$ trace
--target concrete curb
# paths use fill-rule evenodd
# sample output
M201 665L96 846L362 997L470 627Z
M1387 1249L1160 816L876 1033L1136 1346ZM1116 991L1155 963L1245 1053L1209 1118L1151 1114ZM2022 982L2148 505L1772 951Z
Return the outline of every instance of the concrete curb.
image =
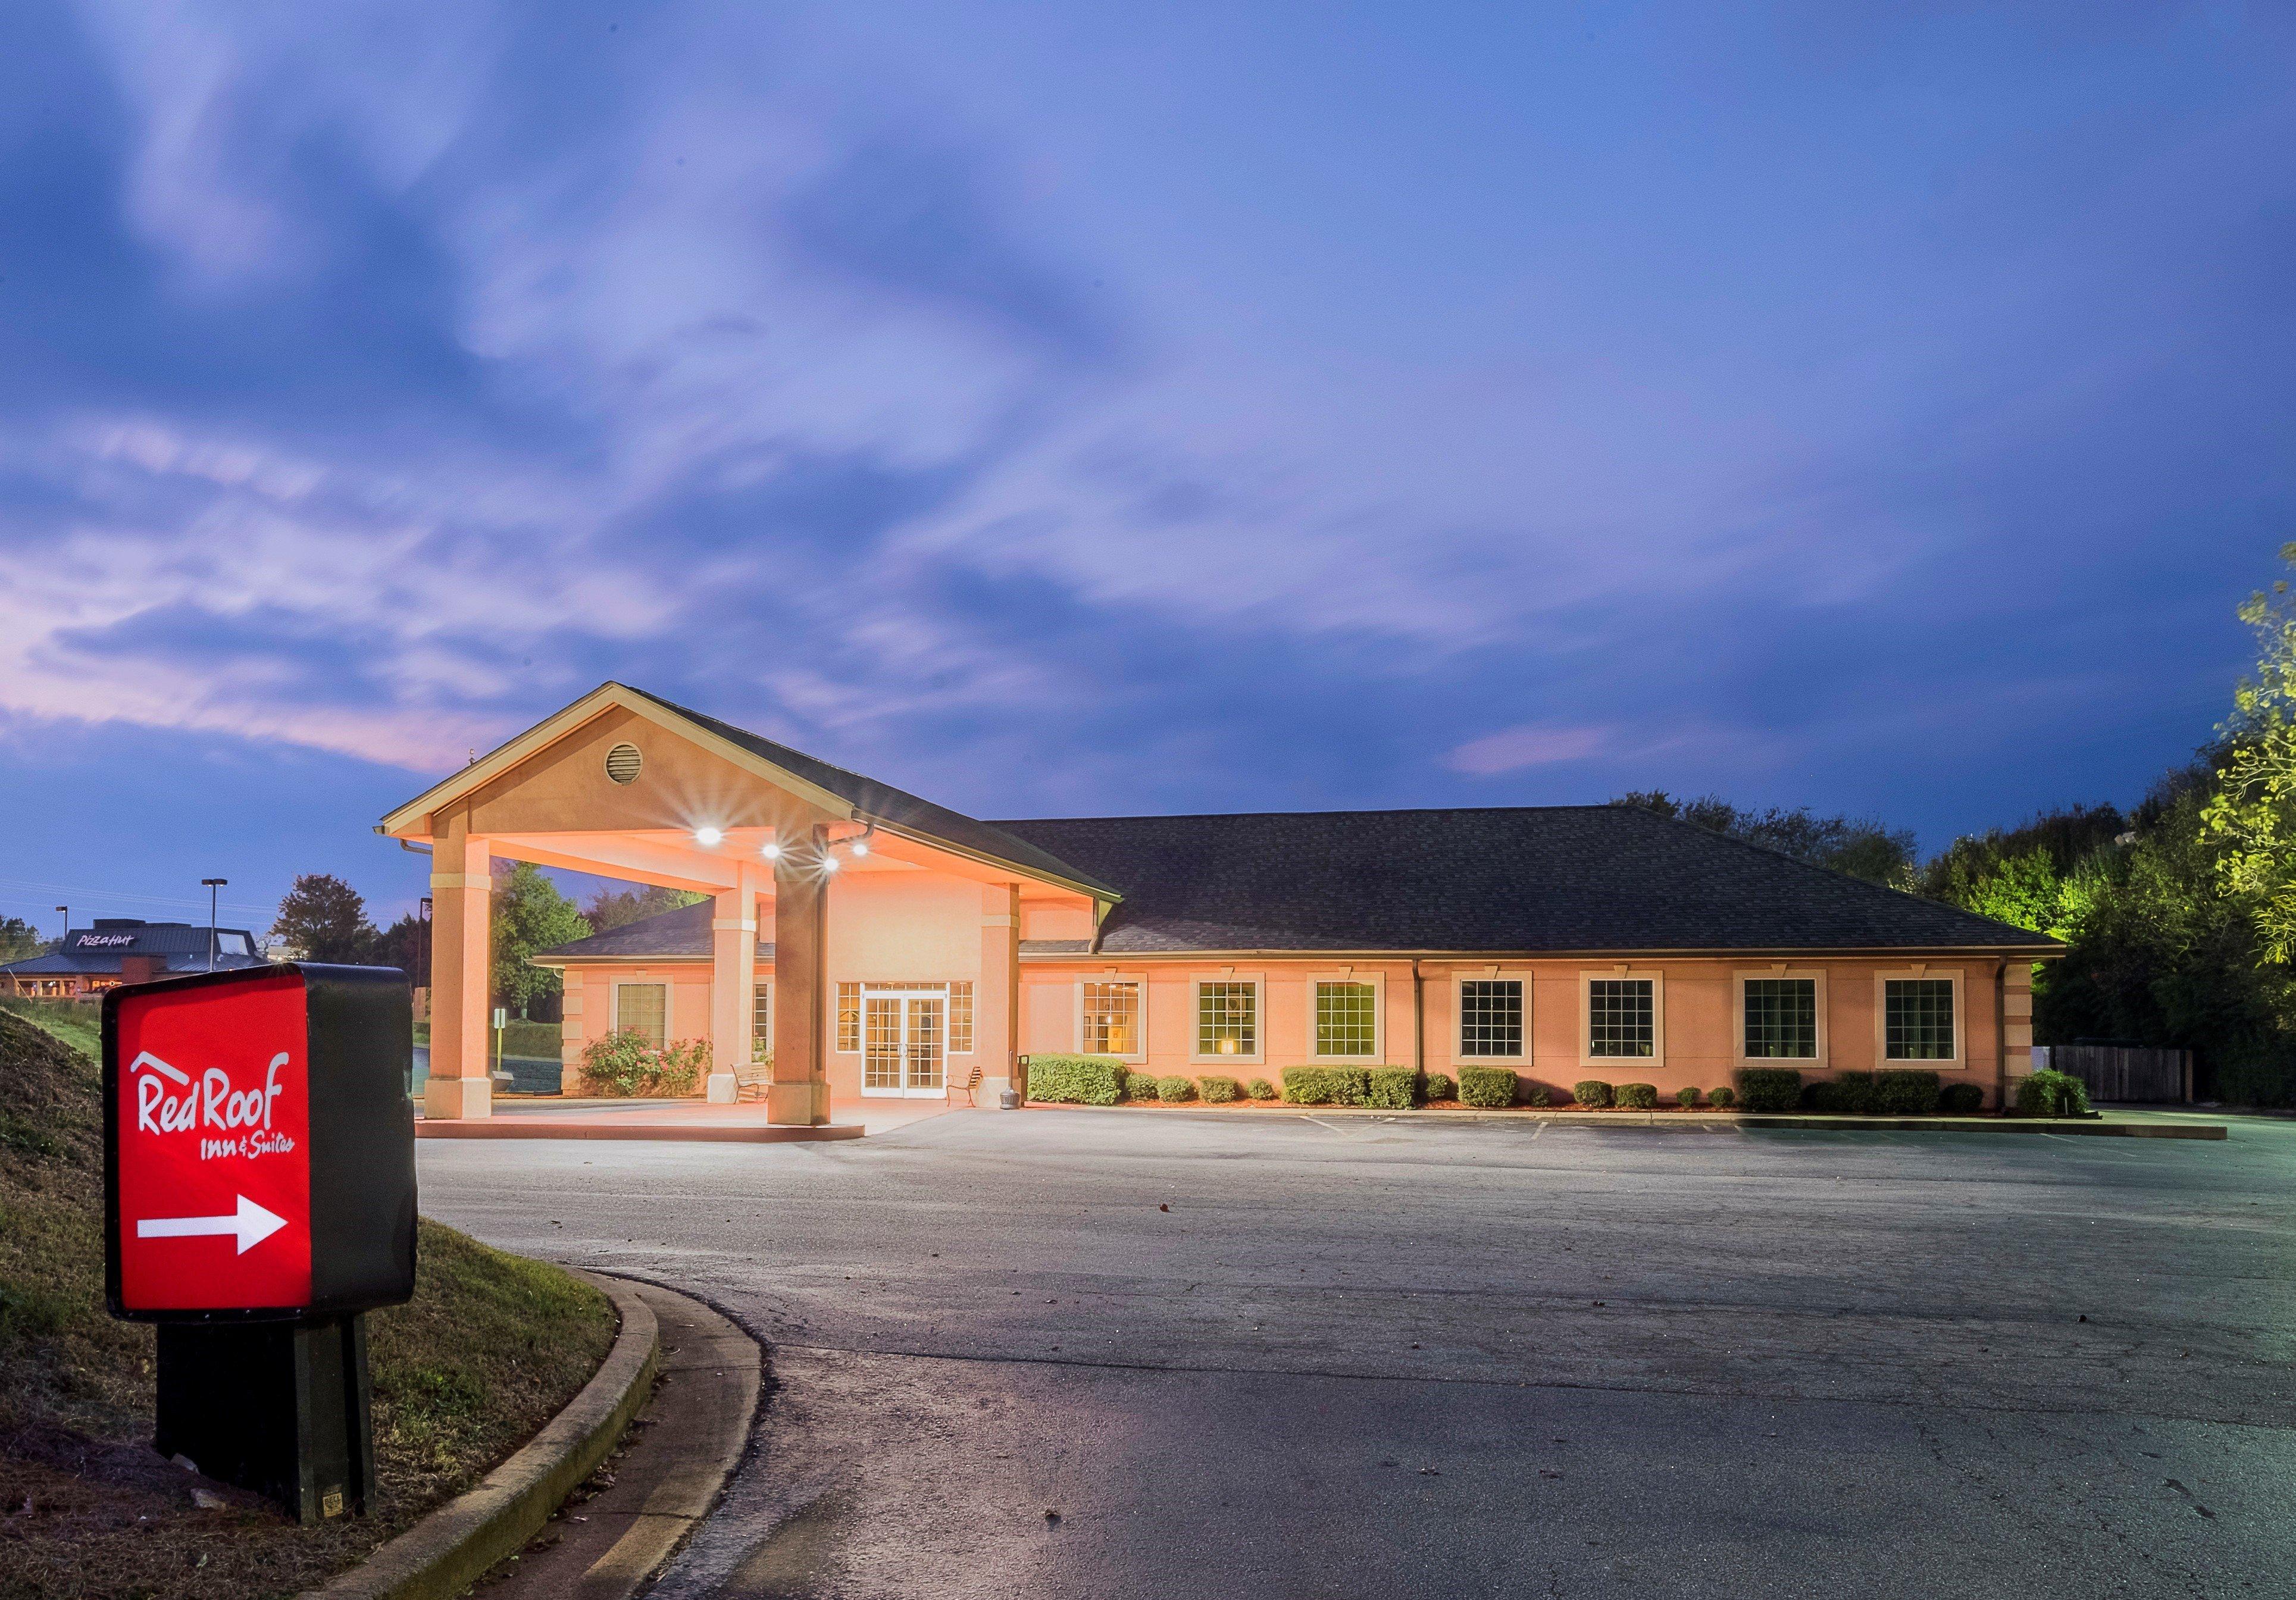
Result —
M465 1591L496 1563L518 1551L544 1527L551 1514L605 1458L647 1398L660 1359L658 1321L632 1285L597 1277L620 1315L620 1332L600 1368L570 1403L532 1440L487 1476L480 1486L450 1501L374 1551L362 1564L308 1593L303 1600L447 1600Z
M1309 1105L1223 1110L1183 1106L1095 1106L1030 1102L1028 1110L1192 1118L1204 1121L1244 1118L1381 1120L1449 1123L1541 1122L1591 1128L1653 1130L1688 1133L1737 1128L1816 1131L2043 1134L2221 1141L2229 1137L2226 1124L2117 1120L2113 1112L2086 1120L2028 1117L1905 1117L1746 1113L1731 1112L1666 1112L1518 1108L1448 1110L1421 1107L1409 1110Z

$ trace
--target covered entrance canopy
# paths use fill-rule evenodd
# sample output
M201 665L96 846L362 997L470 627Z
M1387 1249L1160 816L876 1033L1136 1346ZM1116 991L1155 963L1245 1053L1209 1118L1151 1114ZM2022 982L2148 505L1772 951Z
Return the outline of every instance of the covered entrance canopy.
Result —
M1020 931L1024 903L1087 936L1120 897L1115 890L1004 831L621 684L609 683L388 815L377 830L433 854L432 1045L425 1115L437 1119L488 1116L489 901L493 862L505 857L709 895L706 1019L678 1015L676 984L644 965L649 954L606 948L568 956L567 1047L614 1028L617 987L592 993L578 969L615 964L660 987L664 1037L709 1041L710 1097L730 1100L750 1062L769 1055L768 1114L773 1122L825 1123L835 1094L991 1097L1012 1084L1016 1053ZM854 1057L849 1083L832 1059Z

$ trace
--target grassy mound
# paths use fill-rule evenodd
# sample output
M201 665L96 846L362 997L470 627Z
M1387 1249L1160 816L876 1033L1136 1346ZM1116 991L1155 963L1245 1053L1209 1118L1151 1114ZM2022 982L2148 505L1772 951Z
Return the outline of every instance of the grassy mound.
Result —
M101 1119L96 1063L11 1007L0 1010L0 1596L11 1600L149 1600L292 1595L349 1563L444 1498L468 1487L540 1428L587 1381L612 1341L611 1304L593 1288L554 1267L504 1254L427 1220L421 1224L417 1292L410 1305L370 1315L380 1506L370 1518L303 1530L263 1502L177 1470L151 1450L153 1336L148 1328L112 1321L102 1308Z

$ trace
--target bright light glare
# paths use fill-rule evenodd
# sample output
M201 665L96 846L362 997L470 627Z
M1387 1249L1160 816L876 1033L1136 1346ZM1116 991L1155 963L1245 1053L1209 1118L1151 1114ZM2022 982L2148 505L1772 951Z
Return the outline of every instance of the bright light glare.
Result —
M832 855L824 854L823 857L823 869L827 872L836 872L840 867L840 864L837 857Z
M768 842L762 847L761 853L768 860L778 860L783 854L781 846L775 842Z
M852 854L857 857L867 856L869 848L865 840L856 839L852 843L851 848Z
M696 831L695 837L698 842L705 847L714 847L721 841L724 836L721 830L713 826L705 826Z

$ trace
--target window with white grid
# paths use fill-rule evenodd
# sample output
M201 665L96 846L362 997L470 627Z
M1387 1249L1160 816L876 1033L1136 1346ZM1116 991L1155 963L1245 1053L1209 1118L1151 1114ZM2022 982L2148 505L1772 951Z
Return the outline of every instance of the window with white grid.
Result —
M760 1061L769 1059L774 1054L771 986L769 982L755 983L753 993L752 1058Z
M974 1047L974 1017L973 984L969 981L953 981L947 985L948 995L947 1049L953 1054L971 1053Z
M1085 1054L1122 1056L1141 1054L1140 984L1133 981L1086 981L1082 983L1081 1002L1080 1048Z
M1462 1057L1519 1058L1524 1054L1523 983L1520 979L1461 980L1459 986L1460 1035L1459 1053Z
M1259 1054L1257 1007L1258 986L1252 981L1207 981L1198 986L1198 1031L1197 1054L1201 1056L1253 1056Z
M836 986L837 1001L836 1050L840 1053L858 1053L862 1046L861 983L840 981Z
M666 1042L667 1022L667 987L660 983L630 983L615 985L615 1026L618 1030L636 1032L658 1049Z
M1817 1054L1816 981L1809 978L1751 978L1743 980L1744 1055L1749 1059L1815 1059Z
M1646 979L1592 979L1587 981L1588 1054L1592 1057L1648 1058L1655 1052L1655 1009L1652 981Z
M1315 1053L1318 1057L1371 1058L1376 1054L1376 989L1373 984L1344 981L1317 981L1315 985Z
M1950 979L1886 980L1884 986L1884 1055L1889 1060L1951 1060L1955 1058L1954 983Z

